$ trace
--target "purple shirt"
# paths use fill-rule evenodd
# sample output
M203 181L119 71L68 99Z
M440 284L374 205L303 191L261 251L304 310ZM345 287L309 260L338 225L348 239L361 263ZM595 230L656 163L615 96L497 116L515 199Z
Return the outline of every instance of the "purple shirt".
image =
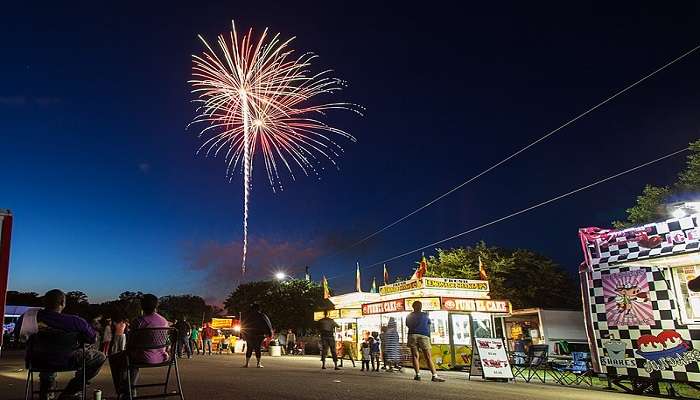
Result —
M169 327L169 322L158 313L152 313L154 314L144 315L135 320L132 325L133 329L148 328L165 328ZM154 364L164 362L168 360L168 355L165 348L158 349L153 349L145 350L139 354L132 354L131 356L136 362Z
M82 341L91 344L96 342L96 331L89 325L87 321L80 317L75 315L58 313L54 311L43 309L37 312L37 320L40 330L42 325L46 326L50 328L57 329L67 332L78 332Z

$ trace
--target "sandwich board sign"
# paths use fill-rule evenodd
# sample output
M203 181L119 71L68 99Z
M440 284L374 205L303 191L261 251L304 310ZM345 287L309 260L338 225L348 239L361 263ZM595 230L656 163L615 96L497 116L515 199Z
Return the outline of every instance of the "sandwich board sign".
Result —
M470 379L472 375L476 376L480 375L487 379L513 379L512 371L503 341L501 338L474 338L474 346L472 350L472 365L470 369Z

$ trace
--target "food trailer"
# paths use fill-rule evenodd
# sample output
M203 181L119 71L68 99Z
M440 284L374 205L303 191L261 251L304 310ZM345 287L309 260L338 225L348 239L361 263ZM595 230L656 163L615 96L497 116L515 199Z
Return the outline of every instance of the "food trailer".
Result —
M413 302L420 300L431 321L431 337L433 345L433 360L439 369L451 369L467 367L471 362L472 338L483 338L500 337L502 333L500 327L495 324L494 317L507 315L510 311L510 301L489 299L489 281L425 277L381 286L378 294L372 293L373 300L361 303L360 315L351 319L355 321L354 340L358 347L366 337L374 332L380 332L382 326L386 326L390 317L396 319L404 363L410 363L410 353L406 345L408 333L404 320L411 310ZM343 325L343 308L340 308L340 324L342 332L348 332ZM335 304L336 298L331 296L330 300ZM357 311L351 311L356 315Z
M584 260L580 273L586 321L594 368L598 372L608 373L618 385L624 377L632 381L632 392L655 387L660 380L687 382L695 386L700 379L700 293L689 290L688 282L700 274L700 213L622 230L591 228L579 229L579 235L584 254Z
M339 326L336 332L336 341L348 343L350 348L354 349L354 358L359 360L360 356L359 351L363 337L362 333L374 328L373 321L363 317L362 310L362 304L370 302L378 301L380 297L379 293L359 292L353 292L345 294L331 297L329 299L334 306L334 310L328 310L328 316L334 320ZM314 320L317 321L324 317L324 311L318 311L314 313Z
M531 345L548 344L550 353L556 354L558 350L556 345L560 342L568 342L570 351L588 351L588 345L583 312L578 311L536 308L513 310L509 316L496 318L496 323L503 324L504 337L509 351L514 351L518 348L526 348Z

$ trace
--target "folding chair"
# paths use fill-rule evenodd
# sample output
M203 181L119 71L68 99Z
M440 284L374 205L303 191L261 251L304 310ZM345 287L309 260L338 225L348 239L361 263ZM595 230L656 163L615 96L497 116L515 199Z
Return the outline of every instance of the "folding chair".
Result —
M34 399L35 394L41 395L42 390L34 390L34 373L42 373L73 372L82 371L82 390L81 399L85 400L86 392L86 378L85 373L86 361L86 357L83 355L81 364L73 366L57 363L56 360L65 359L72 356L75 351L81 349L85 352L87 346L79 340L79 334L76 332L67 332L55 329L43 329L36 333L30 336L28 340L25 359L25 366L28 372L25 390L25 400ZM66 389L56 389L51 387L46 390L47 393L58 393L62 392Z
M588 386L592 386L592 378L594 375L591 365L590 353L584 352L571 352L572 361L564 365L554 366L553 369L558 372L558 375L553 375L555 379L559 384L566 385L579 385L585 382Z
M176 354L177 339L177 330L174 328L142 328L131 331L128 337L126 351L126 359L127 379L129 391L128 396L130 400L139 399L161 398L171 396L179 396L181 400L184 400ZM142 384L135 384L131 379L131 372L136 369L157 368L168 367L165 382ZM137 362L133 360L131 354L142 352L148 350L156 350L165 348L168 353L168 360L155 364ZM143 388L146 387L163 387L163 394L158 394L137 396L133 396L133 393L136 388ZM171 371L174 367L177 386L177 391L172 392L168 392L168 386L170 379Z
M535 377L543 383L545 383L547 373L549 369L548 362L548 357L549 345L531 345L528 350L527 363L527 370L528 376L526 380L528 383Z
M524 380L527 380L527 356L525 352L517 351L510 353L511 367L512 371L514 380L518 377L520 377Z

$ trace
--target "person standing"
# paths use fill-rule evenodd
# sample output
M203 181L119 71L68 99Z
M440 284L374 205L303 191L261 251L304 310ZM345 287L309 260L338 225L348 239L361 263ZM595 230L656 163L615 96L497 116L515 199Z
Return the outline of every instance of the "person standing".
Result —
M432 354L430 332L430 320L427 313L422 312L422 304L419 300L412 303L413 311L406 317L406 325L408 328L408 346L411 351L413 365L415 373L414 380L421 380L420 373L420 354L422 354L432 374L432 382L444 382L444 379L438 376L432 358Z
M371 355L370 348L370 343L367 341L363 341L361 347L361 360L362 366L361 371L370 370L370 359Z
M196 354L199 355L200 348L199 343L199 330L197 326L198 325L193 325L191 331L189 340L192 353L194 354L195 350L196 350Z
M339 370L335 341L335 331L339 326L334 320L328 317L328 311L324 310L324 317L317 322L319 330L321 334L321 353L322 369L326 369L325 362L326 364L326 357L329 350L331 353L335 370Z
M174 326L177 330L178 338L177 348L177 352L178 358L182 358L182 349L184 348L186 352L188 358L192 358L192 351L190 347L189 341L191 332L191 326L183 315L182 318L176 322Z
M292 355L294 354L294 350L296 346L296 336L292 329L288 329L287 336L286 335L287 345L287 352L288 354Z
M370 358L372 367L372 371L379 371L380 363L380 344L377 332L373 332L371 337L369 338L370 350Z
M286 331L282 331L284 332L280 332L277 336L277 345L279 345L280 346L282 355L286 355L287 345L287 335Z
M119 352L125 350L126 346L126 335L127 321L125 317L120 316L115 323L113 343L111 351L113 353Z
M212 349L212 340L214 335L214 331L211 327L209 323L205 323L201 333L202 343L202 354L204 355L207 350L209 355L211 355Z
M401 359L399 337L396 320L394 317L390 317L384 333L381 339L382 341L384 361L389 367L388 371L393 371L394 367L401 371L400 363Z
M111 318L107 317L104 321L103 335L102 342L102 352L109 356L110 353L110 349L113 335L112 330L112 323Z
M246 361L243 367L248 368L250 359L254 351L257 362L257 368L263 368L261 361L261 346L263 341L266 337L271 336L273 332L271 323L268 317L260 309L260 307L256 302L250 306L250 311L242 315L242 331L247 344L246 355Z

